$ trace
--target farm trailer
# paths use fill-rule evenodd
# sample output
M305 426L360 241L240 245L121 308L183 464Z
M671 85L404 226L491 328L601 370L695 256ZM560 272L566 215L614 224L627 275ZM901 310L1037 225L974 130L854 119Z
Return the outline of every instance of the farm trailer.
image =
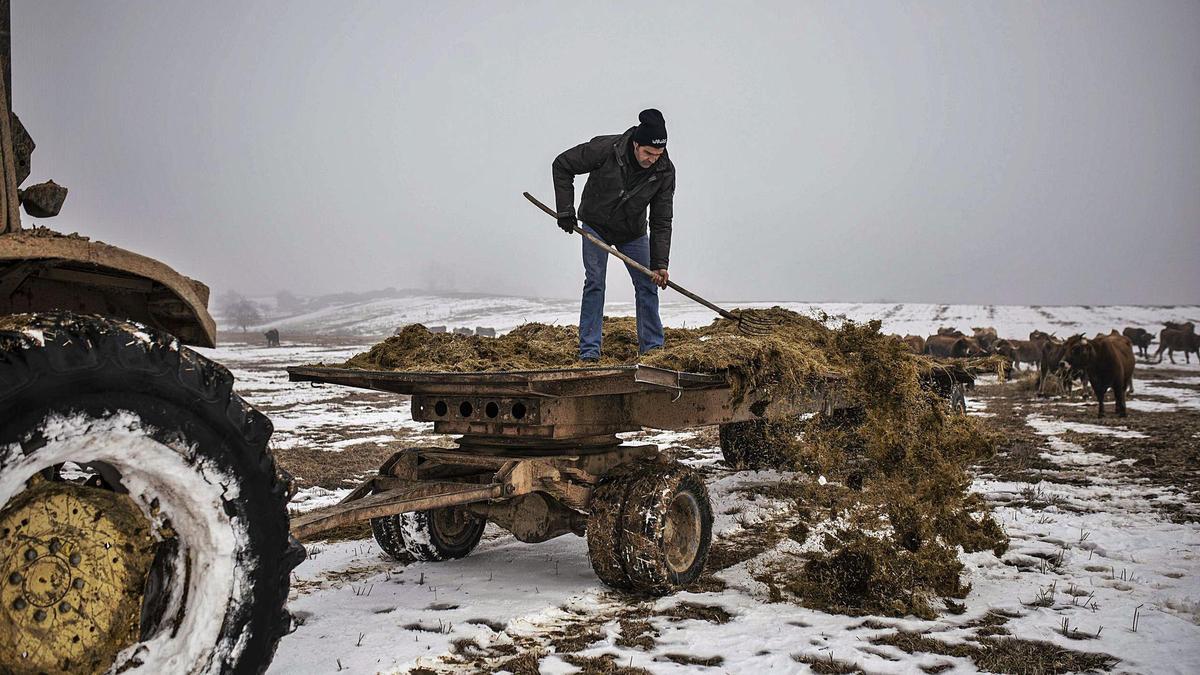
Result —
M773 397L769 387L737 393L723 374L700 374L633 365L530 371L457 373L371 371L302 366L287 368L291 381L341 385L410 395L413 420L433 423L437 433L458 435L457 448L413 447L396 453L338 504L293 517L292 534L301 539L368 519L377 543L390 556L435 561L464 557L478 544L486 522L493 522L523 542L536 543L566 534L586 536L591 564L601 580L614 588L663 594L692 582L702 571L711 539L712 507L703 480L695 470L663 456L655 445L622 443L616 434L649 428L672 430L719 424L722 451L731 465L758 467L771 462L770 421L808 414L854 417L855 410L841 397L842 383L836 375L817 378L801 396ZM963 382L953 378L931 383L955 404L961 401Z

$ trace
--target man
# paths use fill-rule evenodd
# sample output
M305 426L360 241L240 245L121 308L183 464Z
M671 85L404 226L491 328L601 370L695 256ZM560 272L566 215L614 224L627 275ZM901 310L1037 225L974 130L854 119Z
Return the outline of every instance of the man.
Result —
M570 235L577 222L574 204L574 176L589 173L577 213L580 227L596 235L626 255L654 271L653 279L627 265L635 288L637 327L640 354L663 345L663 331L659 313L658 290L667 286L676 171L666 151L667 135L664 117L657 109L646 109L639 116L639 124L618 135L600 136L565 151L554 160L552 167L559 226ZM579 357L585 361L597 361L601 354L603 310L608 253L585 239L582 245L585 276L579 326Z

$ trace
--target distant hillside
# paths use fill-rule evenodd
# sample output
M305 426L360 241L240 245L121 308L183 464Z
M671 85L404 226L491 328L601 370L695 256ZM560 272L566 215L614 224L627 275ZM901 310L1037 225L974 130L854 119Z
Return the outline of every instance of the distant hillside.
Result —
M530 321L567 325L578 322L578 301L455 293L435 293L389 289L370 293L330 295L289 299L290 311L282 310L274 297L251 298L263 312L264 320L250 329L258 332L276 327L281 333L373 337L392 334L397 327L411 323L457 327L491 327L503 332ZM1164 320L1200 321L1200 306L1151 307L1147 306L1051 306L945 305L918 303L862 303L748 302L725 302L728 307L780 305L803 313L841 315L859 321L881 319L885 332L927 335L939 326L954 326L969 333L972 326L995 326L1003 336L1024 337L1034 328L1063 335L1079 332L1093 333L1131 325L1143 327L1156 333ZM708 324L714 317L714 313L669 291L664 293L661 312L665 324L673 326L694 326ZM634 315L631 302L609 302L606 309L609 315ZM230 322L222 322L222 329L232 329Z

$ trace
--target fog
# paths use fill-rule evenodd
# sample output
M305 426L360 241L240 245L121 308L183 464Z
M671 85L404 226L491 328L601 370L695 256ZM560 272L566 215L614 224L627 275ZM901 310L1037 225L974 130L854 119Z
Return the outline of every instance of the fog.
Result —
M323 293L407 286L555 297L577 297L582 279L578 237L569 238L519 196L526 189L552 203L550 163L558 152L597 135L623 132L646 106L663 110L678 173L671 278L713 299L906 301L1025 304L1200 303L1200 2L659 3L77 2L18 0L13 3L13 106L38 144L29 183L51 178L71 189L61 216L38 224L78 232L158 258L221 291ZM611 265L610 298L631 297L626 272Z

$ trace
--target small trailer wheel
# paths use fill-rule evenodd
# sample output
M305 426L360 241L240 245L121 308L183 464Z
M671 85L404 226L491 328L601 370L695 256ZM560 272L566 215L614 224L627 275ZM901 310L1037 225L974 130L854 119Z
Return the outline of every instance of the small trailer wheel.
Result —
M404 553L419 561L442 561L466 557L480 541L486 521L460 507L447 507L371 519L373 533L381 548L393 558L402 558Z
M602 581L613 587L655 594L664 594L693 582L702 572L711 541L712 517L711 503L702 478L698 472L678 463L638 462L603 483L593 496L593 514L588 527L589 554L595 571Z
M371 519L370 524L373 536L375 540L385 554L395 560L407 560L409 557L404 545L403 539L400 530L399 516L386 516Z

